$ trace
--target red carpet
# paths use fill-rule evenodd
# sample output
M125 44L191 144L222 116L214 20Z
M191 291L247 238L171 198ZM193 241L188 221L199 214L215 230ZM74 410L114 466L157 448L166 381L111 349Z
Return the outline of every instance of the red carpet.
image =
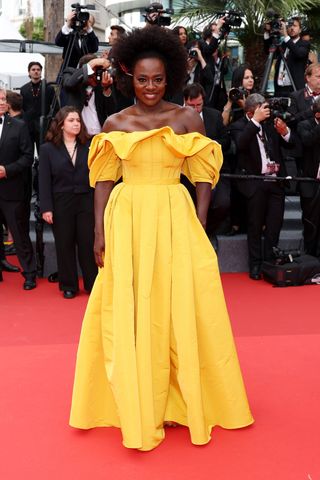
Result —
M22 276L4 273L4 282L0 284L1 315L0 328L0 376L1 380L0 401L0 480L54 480L58 479L97 480L209 480L320 480L320 384L319 380L320 348L319 286L277 289L263 282L253 282L244 274L223 274L223 282L249 398L256 423L249 428L231 431L214 429L212 442L206 446L196 447L191 444L187 429L180 427L168 429L165 441L156 450L146 453L130 451L122 447L120 432L116 429L98 429L87 431L78 431L68 427L68 421L76 348L87 297L84 293L73 300L64 300L54 284L41 279L36 290L28 292L22 291Z

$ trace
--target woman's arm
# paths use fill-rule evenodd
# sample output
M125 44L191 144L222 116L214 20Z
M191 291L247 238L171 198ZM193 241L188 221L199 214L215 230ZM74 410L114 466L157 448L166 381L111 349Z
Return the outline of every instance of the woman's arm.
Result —
M98 267L103 267L103 255L105 250L104 227L104 212L110 195L114 185L114 181L102 181L96 183L95 187L94 202L95 226L95 231L94 252L95 260Z
M211 199L211 192L212 186L210 183L202 182L196 182L196 190L197 204L196 209L198 218L200 222L204 229L206 229L207 215Z

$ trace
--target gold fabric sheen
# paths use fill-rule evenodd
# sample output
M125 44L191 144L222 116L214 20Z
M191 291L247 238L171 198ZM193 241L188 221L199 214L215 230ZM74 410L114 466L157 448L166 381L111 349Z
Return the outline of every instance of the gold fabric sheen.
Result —
M221 148L217 143L197 133L177 135L168 127L145 132L100 134L94 137L89 156L90 180L92 187L99 181L124 179L113 189L105 211L105 237L106 249L103 267L99 271L87 308L83 323L78 352L70 422L72 426L85 429L100 426L115 426L121 428L124 446L149 451L164 439L164 421L174 421L189 428L192 443L199 445L209 442L212 427L218 425L227 429L243 427L253 422L246 396L221 284L216 255L196 215L195 208L187 190L178 182L182 171L193 182L208 182L214 186L218 180L222 159Z

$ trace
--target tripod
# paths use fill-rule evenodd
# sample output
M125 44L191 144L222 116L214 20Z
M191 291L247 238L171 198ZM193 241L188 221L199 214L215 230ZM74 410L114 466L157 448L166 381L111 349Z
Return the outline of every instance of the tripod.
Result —
M261 88L261 93L264 94L266 93L268 81L273 62L275 58L277 53L279 53L283 63L286 73L287 73L294 91L296 91L296 88L284 54L280 46L279 39L277 35L272 38L272 44L269 49L268 59L267 59L262 79Z

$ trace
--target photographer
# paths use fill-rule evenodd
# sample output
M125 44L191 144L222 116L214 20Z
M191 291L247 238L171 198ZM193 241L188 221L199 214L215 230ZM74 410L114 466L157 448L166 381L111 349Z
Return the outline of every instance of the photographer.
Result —
M111 76L107 71L110 66L110 61L104 58L99 58L93 54L89 54L80 59L78 69L70 68L66 68L63 74L62 84L68 96L67 105L71 105L77 108L81 113L84 122L88 132L91 136L100 133L104 122L108 116L115 112L116 108L112 93L111 87L113 80Z
M316 182L300 182L299 186L303 225L304 243L304 248L306 253L320 258L320 181ZM298 133L301 139L304 149L304 153L301 164L302 176L320 180L320 96L314 102L312 106L313 117L302 121L298 125Z
M274 84L275 90L275 96L287 96L296 89L301 89L304 85L304 72L308 62L308 57L310 49L310 42L301 39L301 21L299 17L293 17L288 23L288 27L282 18L278 22L281 29L277 32L272 31L272 22L265 23L264 44L267 53L275 42L275 35L278 44L278 37L280 42L278 46L277 57L275 68ZM280 54L282 52L287 65L287 68ZM294 83L293 85L288 73L288 69ZM283 36L283 41L280 40Z
M272 248L277 246L283 219L285 194L283 184L276 181L270 180L270 176L283 175L285 170L280 147L282 143L293 145L295 140L285 122L279 118L270 121L271 111L263 96L259 94L250 94L245 102L245 116L230 126L230 132L236 145L238 156L238 173L253 175L268 175L269 178L258 180L239 180L238 185L239 190L246 198L247 204L249 269L249 277L255 280L261 279L261 265L263 260L271 260L273 256ZM264 256L262 252L262 232L264 236Z
M225 17L220 17L217 21L213 22L204 29L202 33L202 39L199 40L199 44L204 56L206 63L212 62L212 55L218 48L221 38L221 29L225 22Z
M66 22L55 38L55 44L63 48L62 58L66 63L65 67L71 67L76 68L81 57L86 54L90 53L94 53L98 51L99 41L93 30L95 20L93 16L88 14L88 20L81 22L77 22L77 17L78 15L85 12L80 12L76 9L71 11L66 18ZM65 58L67 54L69 58Z
M226 126L233 121L236 121L244 115L244 108L245 98L253 92L254 86L254 77L251 68L248 64L242 64L233 71L231 83L231 88L228 95L228 99L223 109L222 115L224 124Z
M189 46L187 63L188 62L187 68L188 72L187 84L200 83L204 89L206 94L205 99L205 104L207 104L210 94L214 84L214 76L212 71L210 67L204 59L200 45L199 41L193 41Z

